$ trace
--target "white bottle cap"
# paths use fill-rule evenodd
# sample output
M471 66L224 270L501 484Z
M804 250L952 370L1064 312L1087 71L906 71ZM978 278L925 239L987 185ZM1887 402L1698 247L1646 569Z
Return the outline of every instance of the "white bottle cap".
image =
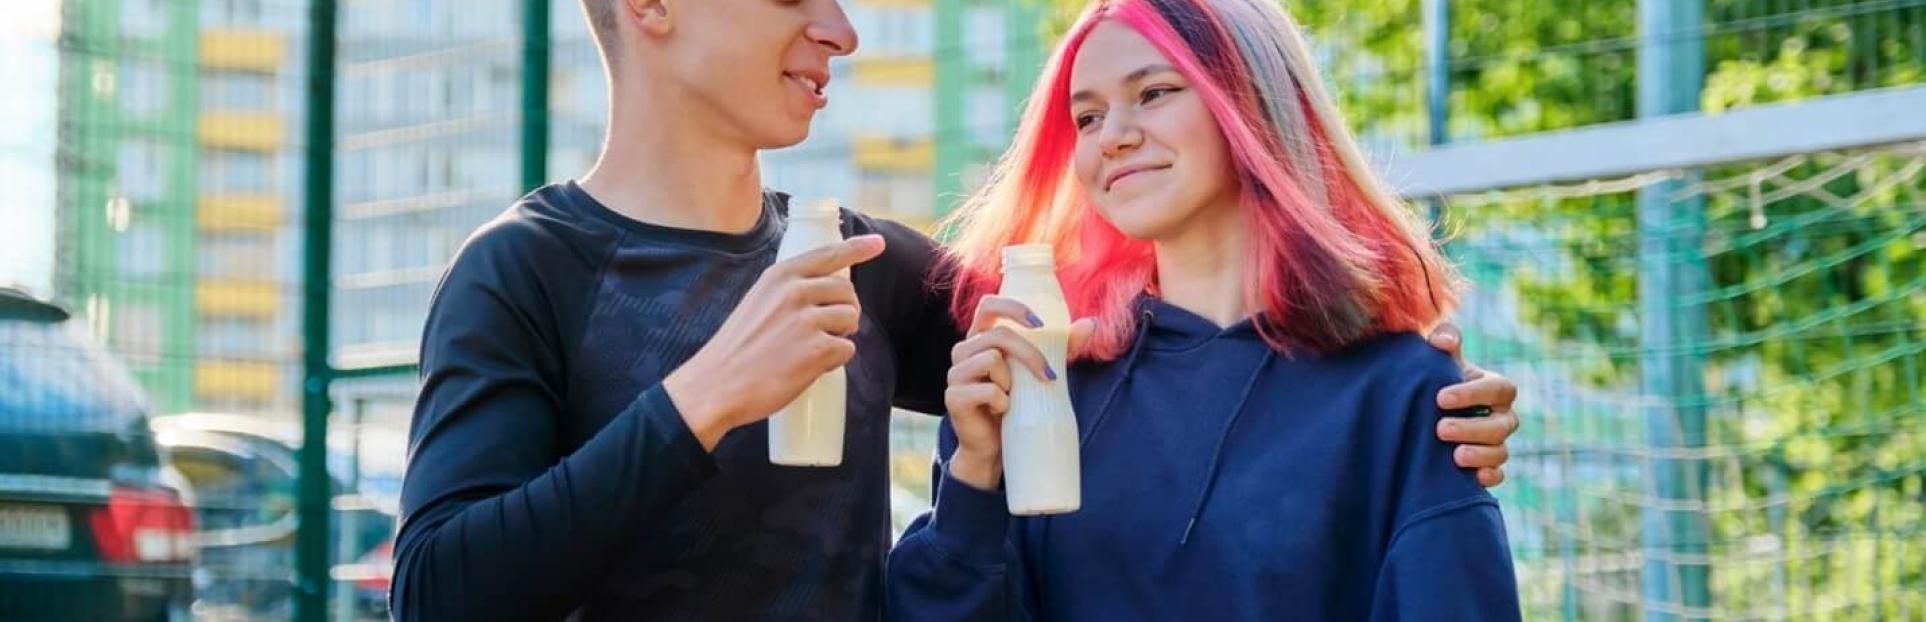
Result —
M1003 271L1008 272L1013 269L1034 268L1042 268L1051 269L1055 268L1054 247L1048 244L1023 244L1003 247Z

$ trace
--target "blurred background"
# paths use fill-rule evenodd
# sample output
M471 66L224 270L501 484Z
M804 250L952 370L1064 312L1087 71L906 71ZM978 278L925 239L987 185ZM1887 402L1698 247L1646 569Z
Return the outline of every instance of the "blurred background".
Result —
M1523 418L1502 498L1528 620L1926 620L1926 18L1925 0L1291 0L1354 127L1389 178L1428 216L1474 286L1460 322L1471 360L1517 379ZM0 175L0 365L0 620L382 620L420 329L437 276L465 236L532 186L581 174L593 160L606 103L600 65L574 0L7 0L0 29ZM844 0L864 42L856 56L834 63L833 101L803 145L763 155L767 185L928 228L976 184L1004 144L1047 51L1080 3L1048 0ZM899 412L891 444L898 527L926 507L934 418Z

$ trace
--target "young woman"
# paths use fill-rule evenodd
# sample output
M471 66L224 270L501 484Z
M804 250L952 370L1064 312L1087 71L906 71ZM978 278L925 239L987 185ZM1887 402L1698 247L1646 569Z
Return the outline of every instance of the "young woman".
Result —
M898 620L1186 620L1497 620L1519 618L1515 583L1499 507L1433 432L1443 416L1433 396L1461 377L1454 361L1419 338L1454 306L1454 275L1415 218L1368 169L1319 80L1297 27L1273 0L1102 0L1085 12L1049 63L1016 138L990 183L965 206L958 219L956 315L973 333L954 350L934 510L912 526L888 563L889 608ZM1001 247L1023 243L1054 244L1066 297L1079 322L1081 360L1067 374L1082 441L1082 507L1063 516L1011 519L1002 496L998 423L1008 404L1009 360L1044 378L1055 377L1036 350L1008 329L990 328L1000 318L1034 323L1020 304L995 296Z

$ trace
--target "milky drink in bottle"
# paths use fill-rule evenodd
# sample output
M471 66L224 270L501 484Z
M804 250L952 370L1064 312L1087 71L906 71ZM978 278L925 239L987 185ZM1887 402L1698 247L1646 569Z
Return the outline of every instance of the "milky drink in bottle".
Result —
M1071 319L1057 276L1053 248L1046 244L1007 246L1003 252L1001 295L1024 303L1043 323L1042 327L1011 326L1040 350L1059 379L1046 382L1013 358L1008 362L1011 380L1010 407L1002 422L1003 461L1007 504L1012 515L1041 515L1073 512L1080 507L1080 458L1078 432L1064 373L1067 368L1068 342Z
M819 377L797 398L768 419L769 455L773 465L831 467L841 464L846 418L846 375L843 367L839 366ZM777 261L782 261L818 248L842 241L839 206L834 200L823 200L798 207L792 204L787 219L787 227L778 249ZM849 270L845 269L836 274L845 279L849 278Z

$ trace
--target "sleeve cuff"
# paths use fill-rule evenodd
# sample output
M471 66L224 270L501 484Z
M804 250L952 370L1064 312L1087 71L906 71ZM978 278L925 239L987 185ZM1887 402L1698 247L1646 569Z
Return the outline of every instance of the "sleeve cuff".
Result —
M663 453L670 459L666 462L685 474L698 478L705 478L717 472L717 466L712 454L705 450L664 388L658 383L638 396L632 406L641 409L642 423L648 437L663 439Z
M953 478L945 465L929 527L944 552L961 561L974 565L996 565L1004 562L1004 547L1010 520L1006 499L1002 491L982 491Z

